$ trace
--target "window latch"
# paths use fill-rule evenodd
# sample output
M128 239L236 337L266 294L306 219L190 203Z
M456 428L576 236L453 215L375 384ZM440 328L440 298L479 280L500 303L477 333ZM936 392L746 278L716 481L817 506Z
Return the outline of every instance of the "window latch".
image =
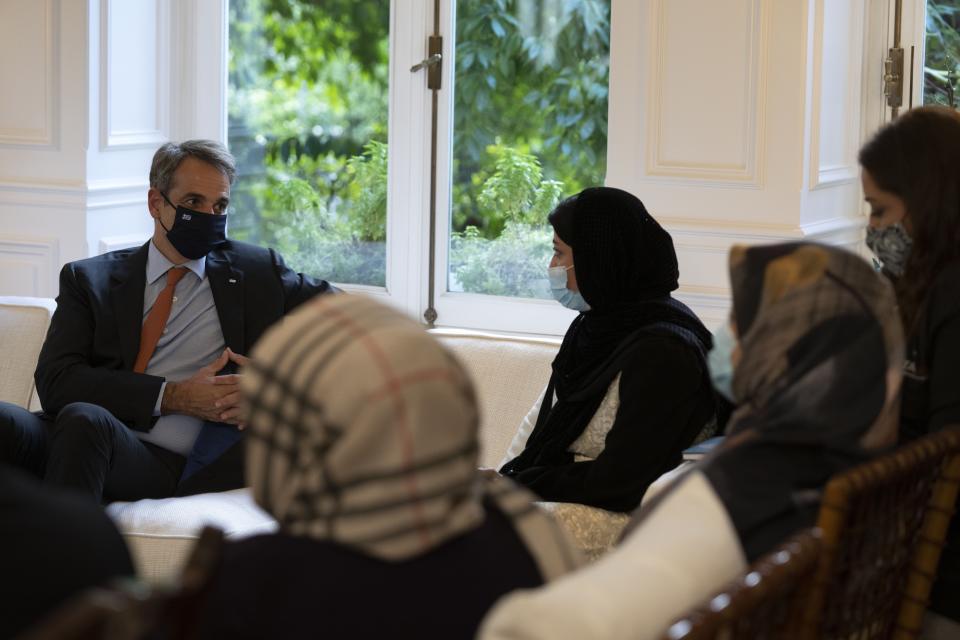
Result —
M441 85L442 51L442 36L430 36L428 40L428 57L411 67L410 72L416 72L422 69L427 69L427 88L431 90L439 90Z
M442 54L434 54L416 64L411 67L410 71L415 72L420 70L440 63L442 59Z

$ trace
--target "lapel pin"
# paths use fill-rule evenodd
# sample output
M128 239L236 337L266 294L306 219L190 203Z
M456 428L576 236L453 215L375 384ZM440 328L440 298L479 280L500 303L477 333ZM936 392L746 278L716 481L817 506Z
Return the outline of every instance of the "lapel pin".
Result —
M228 281L230 283L234 284L238 281L237 280L233 278L229 278Z

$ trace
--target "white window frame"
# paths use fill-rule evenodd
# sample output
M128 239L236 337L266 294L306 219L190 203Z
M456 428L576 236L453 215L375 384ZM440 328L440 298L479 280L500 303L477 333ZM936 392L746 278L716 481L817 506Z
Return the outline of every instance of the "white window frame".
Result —
M370 295L401 309L421 321L429 303L428 272L429 268L431 96L423 72L412 73L409 68L426 56L428 38L433 32L434 0L392 0L390 16L390 47L388 138L388 201L385 287L337 284L347 291ZM454 0L440 0L441 30L444 40L442 88L439 93L437 169L435 284L436 326L543 335L562 335L576 314L553 301L516 298L447 291L447 263L450 234L450 171L451 167L454 51ZM177 12L178 36L173 41L191 45L185 46L178 64L181 92L173 98L179 106L178 133L180 137L202 136L226 142L228 0L184 0Z
M489 331L516 332L534 334L562 335L577 314L562 307L554 301L468 293L451 292L447 290L450 237L452 155L453 139L452 135L455 55L455 0L441 0L441 23L444 37L443 76L438 116L437 191L437 213L434 305L438 315L436 326L475 328ZM544 279L548 265L543 264Z
M926 42L926 14L927 4L926 0L903 0L903 12L901 36L901 45L904 49L905 55L904 104L901 112L909 107L911 96L914 107L923 106L925 48ZM914 46L914 57L912 71L910 67L910 47ZM911 86L911 76L913 81Z

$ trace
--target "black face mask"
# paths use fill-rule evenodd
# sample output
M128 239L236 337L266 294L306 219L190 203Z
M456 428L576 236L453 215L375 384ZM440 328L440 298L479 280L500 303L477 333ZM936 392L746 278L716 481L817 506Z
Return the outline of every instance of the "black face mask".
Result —
M167 229L160 220L161 226L165 229L167 237L173 247L183 256L191 260L197 259L205 256L212 250L226 243L226 230L227 216L194 211L184 207L175 205L161 192L167 203L176 209L176 216L172 229Z

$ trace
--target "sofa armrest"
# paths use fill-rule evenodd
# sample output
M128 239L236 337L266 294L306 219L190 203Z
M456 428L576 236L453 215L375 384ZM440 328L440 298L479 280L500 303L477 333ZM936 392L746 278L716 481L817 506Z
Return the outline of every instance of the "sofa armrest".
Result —
M0 361L0 400L12 403L25 408L39 409L39 399L37 398L33 376L40 350L43 344L52 314L56 306L53 299L11 296L0 296L0 351L5 355Z

